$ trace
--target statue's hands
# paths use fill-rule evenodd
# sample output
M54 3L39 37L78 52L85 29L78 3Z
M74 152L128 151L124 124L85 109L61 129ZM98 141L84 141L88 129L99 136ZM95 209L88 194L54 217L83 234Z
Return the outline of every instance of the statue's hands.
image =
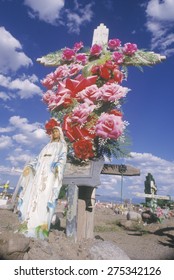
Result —
M32 170L31 171L31 167L27 166L26 166L23 171L23 176L25 177L29 175Z

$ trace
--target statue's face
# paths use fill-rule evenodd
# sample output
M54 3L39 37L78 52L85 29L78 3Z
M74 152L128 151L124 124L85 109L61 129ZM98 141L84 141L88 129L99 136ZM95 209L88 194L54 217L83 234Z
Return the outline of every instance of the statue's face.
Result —
M52 138L55 142L55 140L59 141L60 139L60 133L58 128L54 128L52 131Z

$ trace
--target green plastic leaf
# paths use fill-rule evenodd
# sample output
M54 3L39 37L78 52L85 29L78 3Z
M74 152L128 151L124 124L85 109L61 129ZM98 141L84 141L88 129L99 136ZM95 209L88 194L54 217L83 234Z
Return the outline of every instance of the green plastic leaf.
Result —
M124 65L141 66L151 66L155 64L159 63L166 59L166 57L156 53L152 52L147 52L138 50L134 55L130 56L125 56L124 61Z
M44 65L45 66L55 66L55 67L60 65L63 64L61 58L62 51L61 50L59 51L53 52L41 57L42 58L38 58L37 61L38 62Z

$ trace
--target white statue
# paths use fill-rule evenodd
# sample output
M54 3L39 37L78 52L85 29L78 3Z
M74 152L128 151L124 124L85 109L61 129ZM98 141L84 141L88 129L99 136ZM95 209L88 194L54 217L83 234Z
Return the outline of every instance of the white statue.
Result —
M58 197L62 183L63 175L66 162L67 150L67 146L65 142L61 128L56 126L52 129L51 140L41 151L38 157L31 162L26 165L21 176L19 180L20 189L18 203L17 208L21 225L19 231L28 237L32 237L44 239L48 237L50 226L57 202Z

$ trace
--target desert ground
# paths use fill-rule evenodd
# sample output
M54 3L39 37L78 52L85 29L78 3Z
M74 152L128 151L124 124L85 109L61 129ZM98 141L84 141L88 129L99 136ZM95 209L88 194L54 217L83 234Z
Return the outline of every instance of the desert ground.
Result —
M130 260L174 260L174 217L170 217L169 219L165 219L160 223L152 223L148 224L141 221L133 221L127 220L126 215L120 214L116 214L112 208L102 207L96 206L94 212L94 238L73 242L75 241L66 237L66 219L61 212L60 214L60 222L58 226L52 228L49 235L49 239L45 241L27 238L18 233L17 231L19 224L17 213L7 210L0 210L0 259L7 259L63 259L74 260L79 259L83 260L90 259L95 259L95 257L90 255L90 250L95 243L100 241L100 245L104 241L108 241L111 246L113 244L122 250L123 250Z
M105 240L109 240L117 244L120 248L126 252L130 259L139 260L168 260L166 259L174 260L174 217L169 219L165 219L160 223L152 223L148 224L143 222L133 221L128 221L125 215L120 214L116 214L110 209L105 208L103 209L96 209L95 214L95 235L97 235L101 238Z

